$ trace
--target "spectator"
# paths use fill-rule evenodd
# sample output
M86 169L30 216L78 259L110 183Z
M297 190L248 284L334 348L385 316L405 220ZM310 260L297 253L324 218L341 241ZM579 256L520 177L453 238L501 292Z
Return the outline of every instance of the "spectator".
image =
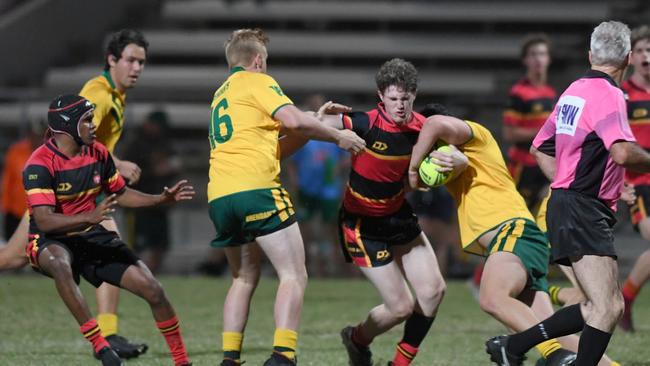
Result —
M29 130L27 136L11 145L7 151L4 168L2 174L0 206L4 219L4 238L8 240L16 229L27 209L26 195L22 186L22 171L26 162L33 151L42 144L45 128L44 122L40 120L32 120L29 126Z

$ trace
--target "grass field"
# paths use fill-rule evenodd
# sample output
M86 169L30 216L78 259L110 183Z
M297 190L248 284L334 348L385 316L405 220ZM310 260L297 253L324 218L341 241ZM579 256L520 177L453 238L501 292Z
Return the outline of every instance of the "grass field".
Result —
M0 278L0 365L95 365L99 363L90 356L90 347L80 334L77 326L57 295L52 281L44 277L28 275L15 276L3 274ZM357 323L378 300L373 288L363 280L313 280L308 287L299 341L299 365L347 365L345 352L340 343L338 332L344 325ZM484 339L504 331L499 323L482 313L462 282L452 282L431 332L425 341L414 365L489 365L483 346ZM220 358L221 304L229 283L225 280L199 277L162 277L162 281L181 319L183 334L194 365L218 365ZM146 303L130 294L123 294L121 308L121 333L132 339L147 341L150 346L149 352L140 358L128 362L129 365L172 365L164 341L156 329ZM244 360L251 366L261 365L268 356L272 341L273 323L272 315L273 297L276 283L272 280L263 280L256 295L244 345ZM614 336L608 352L612 358L625 366L650 365L650 290L641 293L635 307L637 334L629 335L618 331ZM382 365L392 358L395 343L401 336L401 326L378 338L373 345L374 359ZM83 289L90 303L95 304L91 286L85 285ZM529 365L533 364L538 355L534 351L530 353Z

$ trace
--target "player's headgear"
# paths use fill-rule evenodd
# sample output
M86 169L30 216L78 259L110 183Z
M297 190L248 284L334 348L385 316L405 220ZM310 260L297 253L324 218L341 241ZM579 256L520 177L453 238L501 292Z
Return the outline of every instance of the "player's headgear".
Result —
M59 133L65 133L72 137L78 144L83 145L80 135L79 130L79 123L82 118L93 110L93 105L86 99L78 95L60 95L51 102L48 112L48 125L52 132Z

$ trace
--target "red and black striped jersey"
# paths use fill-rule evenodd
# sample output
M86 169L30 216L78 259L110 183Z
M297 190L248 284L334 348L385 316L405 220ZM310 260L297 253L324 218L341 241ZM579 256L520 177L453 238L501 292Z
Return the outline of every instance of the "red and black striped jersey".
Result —
M343 205L346 210L355 214L367 216L383 216L397 212L404 202L404 181L409 165L412 148L416 142L420 131L426 118L418 113L413 112L411 120L401 125L392 121L385 112L381 102L377 108L368 112L354 112L343 115L343 124L346 129L350 129L365 140L366 148L364 152L352 157L352 162L349 180L344 196Z
M97 142L90 146L83 146L79 155L69 157L59 150L53 137L32 153L23 171L23 183L26 193L30 215L33 215L33 207L45 205L54 207L54 212L69 215L73 215L93 210L96 206L95 199L102 191L109 194L122 192L125 188L125 181L119 174L112 158L105 146ZM30 219L30 232L37 231L34 222Z
M623 83L622 88L626 94L627 104L627 111L629 123L632 131L639 145L645 149L650 151L650 92L635 84L632 80L628 79ZM630 170L626 170L626 182L636 185L650 185L650 174L638 173Z
M503 123L509 126L527 128L539 130L553 110L557 93L550 85L537 86L532 84L527 78L523 78L512 87L509 94L509 101L506 109L503 114ZM536 161L529 151L532 142L532 138L531 141L516 143L510 148L508 153L509 161L521 163L527 166L537 166Z

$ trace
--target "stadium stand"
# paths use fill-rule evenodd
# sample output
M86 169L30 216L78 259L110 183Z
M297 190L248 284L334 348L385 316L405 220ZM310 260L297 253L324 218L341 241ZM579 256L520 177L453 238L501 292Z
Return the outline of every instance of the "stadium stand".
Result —
M204 144L209 102L212 93L228 73L221 46L233 28L262 26L271 37L269 71L296 102L312 92L323 92L330 98L364 109L375 104L374 75L379 65L388 58L401 57L414 62L420 73L420 88L416 108L434 100L448 104L454 112L475 118L498 130L509 86L520 76L519 43L526 32L547 32L555 43L549 81L560 90L586 68L587 35L597 22L614 16L633 25L648 18L650 7L645 0L592 0L546 1L542 0L481 2L469 0L449 1L406 0L398 1L289 1L149 0L141 3L137 10L123 4L112 10L111 20L87 24L90 35L56 38L56 53L36 42L16 50L22 53L18 66L0 70L0 125L4 132L0 140L0 158L27 118L40 116L53 94L78 90L84 81L102 70L100 50L96 46L107 31L127 26L141 28L151 43L148 64L137 88L128 94L127 129L137 125L148 112L155 108L165 109L178 136L177 143L182 156L191 156L186 163L197 186L204 180L208 144ZM38 29L43 14L41 9L23 15L21 27L8 34L18 35L28 29ZM0 31L6 28L21 6L16 5L0 16ZM63 8L51 13L55 21L71 11L73 2L65 0ZM189 220L179 236L193 241ZM203 210L203 197L198 196L196 210ZM5 39L5 49L12 49Z

